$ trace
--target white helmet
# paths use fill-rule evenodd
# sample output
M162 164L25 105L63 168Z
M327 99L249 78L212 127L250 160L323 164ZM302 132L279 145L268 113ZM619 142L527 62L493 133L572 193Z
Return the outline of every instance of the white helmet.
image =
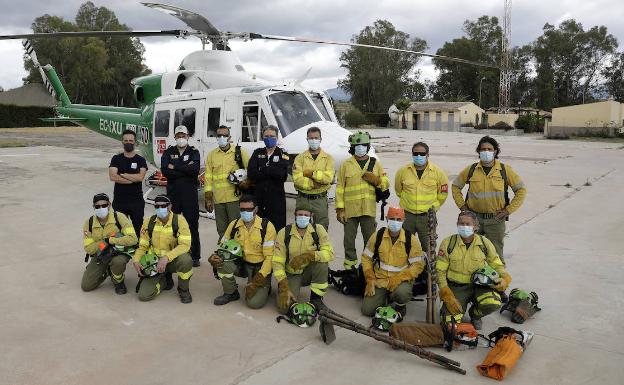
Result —
M247 178L247 171L244 169L237 169L237 170L230 172L227 178L228 181L232 184L237 185L246 180Z

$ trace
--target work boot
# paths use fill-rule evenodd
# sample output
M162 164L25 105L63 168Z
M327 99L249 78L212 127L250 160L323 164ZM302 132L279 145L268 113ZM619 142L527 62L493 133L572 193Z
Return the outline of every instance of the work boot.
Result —
M171 290L174 286L173 278L172 277L172 273L165 273L165 284L163 288L163 290Z
M224 294L215 298L213 302L215 306L216 305L219 306L224 305L230 302L235 301L240 299L240 295L238 291L234 291L233 293L229 294Z
M477 330L481 330L482 328L482 320L479 318L471 318L471 322L475 329Z
M311 294L310 303L315 306L317 313L321 310L326 310L327 308L323 301L323 297L313 292Z
M192 298L191 294L189 290L184 290L178 289L178 291L181 303L187 304L192 302Z
M199 267L200 265L200 260L198 259L193 259L192 266L195 267Z
M498 294L499 294L501 299L501 303L504 304L508 303L509 299L507 294L503 291L499 291Z
M401 305L395 303L392 307L393 307L395 311L397 311L401 317L399 322L403 320L405 318L406 314L406 306L405 304Z
M124 281L122 281L117 283L115 282L114 281L114 286L116 294L121 295L125 294L127 293L127 289L125 285Z

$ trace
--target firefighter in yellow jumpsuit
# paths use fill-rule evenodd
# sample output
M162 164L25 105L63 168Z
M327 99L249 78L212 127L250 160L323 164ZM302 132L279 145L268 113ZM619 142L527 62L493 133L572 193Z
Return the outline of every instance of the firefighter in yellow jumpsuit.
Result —
M357 264L357 257L355 243L358 227L360 226L364 242L370 238L376 228L375 218L377 207L375 189L388 190L389 186L389 180L381 164L378 160L367 155L370 148L370 134L363 132L359 132L349 137L350 147L349 153L354 155L342 163L337 180L335 205L337 220L344 225L344 250L345 254L344 269L353 269Z
M277 303L279 312L285 314L292 303L297 301L301 287L309 285L311 290L310 302L319 310L325 307L323 301L328 285L328 263L334 259L334 251L325 228L320 225L311 223L312 217L312 210L307 204L299 202L295 211L295 223L288 225L278 232L273 259L273 273L278 283Z
M160 195L155 198L155 206L156 215L146 218L143 223L139 242L139 246L134 255L133 262L135 269L141 278L138 289L138 296L140 301L150 301L160 294L162 285L164 290L170 290L173 286L172 274L176 273L178 277L178 292L182 303L192 303L192 297L189 290L191 277L193 273L192 266L193 261L189 253L191 242L191 235L189 226L183 215L171 213L171 202L166 195ZM151 277L144 277L141 271L140 261L142 256L149 252L154 254L160 258L157 267L158 275Z

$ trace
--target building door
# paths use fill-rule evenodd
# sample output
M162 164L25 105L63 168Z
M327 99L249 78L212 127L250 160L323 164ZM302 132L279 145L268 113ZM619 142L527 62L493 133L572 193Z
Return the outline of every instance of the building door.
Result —
M420 117L418 113L413 113L412 116L413 128L411 129L416 130L420 129L419 128L419 117Z
M436 113L435 128L436 131L440 131L442 126L441 123L441 111L437 111Z
M430 121L429 112L424 112L423 119L423 130L430 130Z
M448 131L455 131L454 112L448 112Z

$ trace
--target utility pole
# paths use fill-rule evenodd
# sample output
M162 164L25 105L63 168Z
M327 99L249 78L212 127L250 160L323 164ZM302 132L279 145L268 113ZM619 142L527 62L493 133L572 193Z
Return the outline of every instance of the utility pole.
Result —
M510 103L511 72L510 69L510 59L509 46L511 39L511 16L512 0L504 0L503 37L502 35L501 54L501 68L500 75L499 98L499 104L498 113L509 113Z
M482 83L484 79L485 81L485 77L483 77L480 79L479 92L478 106L481 108L481 97Z

